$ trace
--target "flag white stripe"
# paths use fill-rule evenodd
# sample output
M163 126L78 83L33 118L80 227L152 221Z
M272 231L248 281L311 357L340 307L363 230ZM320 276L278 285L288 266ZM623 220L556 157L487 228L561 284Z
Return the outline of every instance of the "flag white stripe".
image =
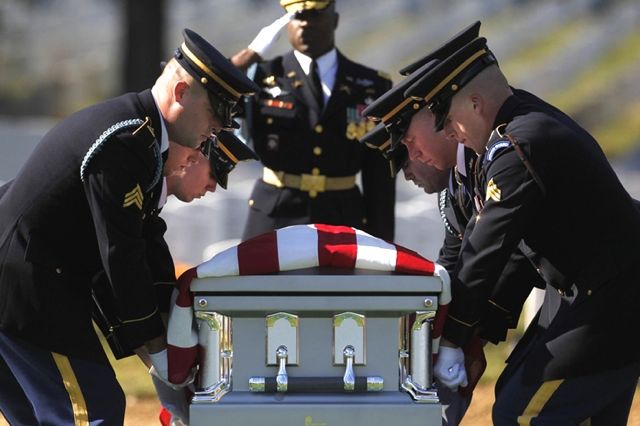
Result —
M318 231L311 225L305 226L292 226L281 229L277 231L277 246L280 271L284 271L314 267L319 265L318 254Z
M215 277L239 275L239 266L238 261L237 246L233 246L219 253L206 262L204 262L197 266L197 277Z
M356 229L357 255L355 268L388 271L395 271L397 254L395 246L381 239L372 236L360 230Z

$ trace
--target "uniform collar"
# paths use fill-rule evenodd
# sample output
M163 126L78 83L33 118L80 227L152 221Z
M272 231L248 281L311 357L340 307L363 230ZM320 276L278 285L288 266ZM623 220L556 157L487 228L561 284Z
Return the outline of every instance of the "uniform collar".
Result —
M317 64L321 80L324 81L334 76L337 68L337 52L335 47L328 52L315 59ZM312 59L312 58L294 49L294 55L306 75L309 75Z
M508 97L500 108L497 114L492 128L494 129L502 124L509 123L513 118L516 107L521 104L521 100L515 95L510 95L512 96Z
M159 107L158 102L155 96L152 91L153 100L159 115L161 126L161 132L160 149L161 153L162 153L168 150L169 146L168 136L165 121ZM166 200L166 195L165 198Z

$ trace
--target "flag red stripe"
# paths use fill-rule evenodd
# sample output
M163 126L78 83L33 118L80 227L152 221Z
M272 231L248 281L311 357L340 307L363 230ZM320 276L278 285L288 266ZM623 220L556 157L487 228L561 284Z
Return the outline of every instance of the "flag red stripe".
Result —
M183 383L188 377L192 369L198 363L198 347L194 346L186 348L179 347L168 344L167 346L168 362L168 378L171 383Z
M176 305L182 307L191 307L193 302L192 301L192 295L190 290L190 286L193 279L197 277L197 272L196 268L190 268L181 274L177 282L177 286L179 291L178 296L176 301Z
M238 245L237 250L239 270L239 275L247 275L268 274L279 271L279 266L277 244L277 232L268 232Z
M357 240L354 228L343 226L336 226L317 224L315 226L318 231L318 258L320 266L333 266L341 268L355 268L357 253Z
M398 272L415 275L433 275L435 268L434 263L424 258L416 252L401 246L396 245L397 257L395 271Z

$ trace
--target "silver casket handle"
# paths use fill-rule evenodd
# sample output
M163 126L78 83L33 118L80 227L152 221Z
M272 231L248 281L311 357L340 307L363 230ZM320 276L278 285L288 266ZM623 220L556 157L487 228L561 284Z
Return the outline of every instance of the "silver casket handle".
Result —
M280 346L276 355L279 361L279 370L276 377L250 377L249 382L249 388L251 392L272 393L276 392L299 393L321 393L354 392L358 393L382 391L384 384L383 378L378 376L356 377L353 368L353 361L355 357L355 349L351 346L346 346L343 351L346 363L345 374L341 377L288 377L285 367L286 363L286 347Z

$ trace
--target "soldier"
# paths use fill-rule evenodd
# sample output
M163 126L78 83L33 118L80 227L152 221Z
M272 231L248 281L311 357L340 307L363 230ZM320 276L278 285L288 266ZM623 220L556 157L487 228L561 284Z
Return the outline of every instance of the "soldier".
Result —
M475 176L475 203L479 212L467 227L452 282L453 294L442 342L458 353L436 375L463 367L463 357L461 349L478 330L482 301L490 294L510 255L522 239L545 260L537 266L546 278L549 273L562 279L548 279L544 302L538 315L509 358L507 367L498 381L493 416L493 424L577 424L588 420L592 424L625 425L640 371L640 344L632 335L638 328L637 309L640 254L635 246L640 236L640 215L594 138L566 115L553 108L513 92L482 37L477 38L442 60L406 91L405 95L414 98L428 97L427 104L436 117L436 129L442 128L479 154Z
M181 201L188 203L197 198L201 198L208 192L215 192L218 183L223 189L227 189L227 175L239 162L258 158L256 154L231 132L221 132L212 140L208 153L200 153L200 160L181 173L167 176L167 196L173 195Z
M146 227L157 211L163 183L163 153L171 140L194 151L200 150L212 134L235 126L231 117L235 106L242 96L256 91L257 87L212 46L193 31L184 30L184 41L150 90L127 94L84 109L70 116L47 133L28 159L0 200L0 409L12 424L73 424L86 423L123 424L125 398L92 325L91 281L100 270L105 271L112 294L120 332L130 346L162 375L166 374L165 330L158 309L146 240ZM179 162L178 170L189 162Z
M393 161L392 170L403 169L406 179L413 180L428 193L439 192L439 208L445 227L445 239L437 260L449 273L453 274L465 228L473 213L471 179L474 162L476 157L472 150L466 149L455 140L434 129L434 116L426 106L426 101L405 98L404 91L428 71L433 64L427 63L369 106L363 113L381 122L361 142L381 151L383 155ZM484 310L478 337L496 344L505 340L508 329L516 327L522 306L533 285L543 286L544 282L521 251L516 251L492 295L484 303ZM439 394L443 403L443 418L446 425L456 425L461 421L471 401L471 391L483 373L485 363L481 348L467 347L467 370L471 370L468 379L473 385L455 393L461 382L451 386L454 392L448 389L448 382L440 381ZM439 352L439 359L448 357L449 349L443 346Z
M268 49L284 26L288 24L288 34L293 50L274 59L258 63L254 79L262 88L246 111L254 146L264 166L262 179L257 181L249 201L249 213L243 239L284 226L312 222L354 226L386 240L394 240L395 181L388 174L382 173L383 159L357 142L373 126L363 118L361 111L372 101L391 87L391 80L381 73L349 60L336 49L334 39L338 18L333 0L314 1L294 0L280 0L287 14L262 30L250 45L231 59L243 71L254 63L266 59ZM362 192L356 183L357 172L361 172Z

